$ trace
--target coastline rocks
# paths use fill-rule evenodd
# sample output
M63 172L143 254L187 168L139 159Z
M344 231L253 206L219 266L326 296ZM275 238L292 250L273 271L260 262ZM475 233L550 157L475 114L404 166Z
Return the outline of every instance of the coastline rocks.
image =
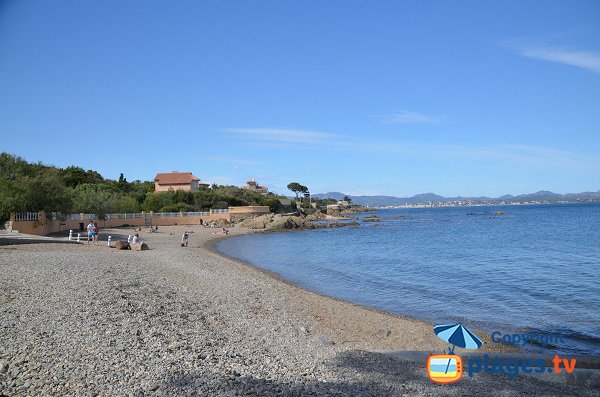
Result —
M316 226L316 227L321 228L332 228L349 227L356 228L360 226L361 225L357 222L326 222L328 223L323 223Z
M341 215L352 214L362 213L369 212L373 212L376 210L375 209L367 207L359 206L350 206L352 207L345 208L340 211Z
M215 220L208 223L210 224L214 224L216 228L217 227L223 227L230 226L231 224L228 220L224 219L217 219L219 220Z
M271 214L267 214L254 218L247 219L242 222L241 225L253 229L261 229L270 230L287 229L314 228L314 226L308 217L296 216L287 216Z
M319 211L317 211L312 214L308 215L306 218L309 220L322 220L327 218L327 215Z
M312 229L319 228L356 227L360 226L358 222L325 222L321 220L321 216L313 214L306 216L288 216L277 214L269 214L247 219L241 222L241 226L253 229L274 230ZM320 214L324 217L326 215Z
M381 220L380 218L374 215L373 216L369 216L362 219L363 222L380 222Z

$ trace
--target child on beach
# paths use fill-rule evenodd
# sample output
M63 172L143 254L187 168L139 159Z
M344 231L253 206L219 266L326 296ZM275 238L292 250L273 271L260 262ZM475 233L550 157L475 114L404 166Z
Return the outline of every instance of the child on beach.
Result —
M194 232L192 231L184 231L181 242L181 247L186 247L188 246L188 242L189 234Z

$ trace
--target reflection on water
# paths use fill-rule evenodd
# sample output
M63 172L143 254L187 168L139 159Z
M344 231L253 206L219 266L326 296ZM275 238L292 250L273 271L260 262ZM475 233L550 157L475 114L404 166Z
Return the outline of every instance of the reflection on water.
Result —
M325 229L296 232L251 235L231 238L217 243L218 250L279 274L284 278L306 288L371 307L436 322L463 321L470 326L491 330L498 328L507 332L537 330L564 333L571 338L559 350L575 352L600 354L600 223L600 204L574 204L570 205L553 205L385 210L378 211L381 222L362 223L359 228Z

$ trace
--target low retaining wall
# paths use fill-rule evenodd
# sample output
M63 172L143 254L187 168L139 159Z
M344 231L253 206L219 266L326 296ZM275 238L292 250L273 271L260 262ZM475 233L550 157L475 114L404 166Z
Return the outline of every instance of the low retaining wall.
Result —
M270 213L269 206L246 206L244 207L230 207L229 209L230 221L238 222L245 219Z
M206 212L205 215L198 215L186 216L182 212L180 216L162 216L152 213L137 213L135 217L117 218L113 218L104 220L98 219L91 219L97 222L100 229L127 226L127 225L136 227L153 226L192 225L197 225L201 223L209 223L214 221L225 220L229 222L238 220L245 217L261 215L269 212L269 207L265 206L245 206L243 207L229 207L228 212ZM13 213L7 225L9 230L17 230L22 233L44 236L49 234L71 229L75 232L81 232L81 223L85 232L90 219L85 217L81 214L81 219L61 221L59 220L47 220L44 212L39 212L38 220L16 221Z

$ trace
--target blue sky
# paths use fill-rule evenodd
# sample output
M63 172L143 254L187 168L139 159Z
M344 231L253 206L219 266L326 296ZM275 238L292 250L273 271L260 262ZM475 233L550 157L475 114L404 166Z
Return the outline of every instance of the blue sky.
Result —
M205 181L239 185L251 177L280 193L291 180L309 186L312 192L340 191L351 194L385 194L402 196L425 192L449 195L494 195L526 193L544 189L564 193L600 189L600 1L452 1L201 1L104 1L0 2L0 150L61 167L73 164L97 170L113 179L123 172L128 179L152 179L158 171L191 171Z

